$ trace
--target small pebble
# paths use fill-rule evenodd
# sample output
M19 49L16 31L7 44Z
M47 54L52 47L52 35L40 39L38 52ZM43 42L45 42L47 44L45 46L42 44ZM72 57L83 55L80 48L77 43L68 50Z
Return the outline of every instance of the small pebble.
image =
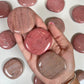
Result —
M0 1L0 18L3 18L8 17L9 14L11 10L11 8L10 4L5 1Z
M2 31L4 32L0 33L0 47L4 49L9 49L15 46L16 45L16 41L14 35L10 30L5 30L7 31Z
M23 70L23 65L19 59L15 58L14 58L12 59L11 59L7 62L4 64L3 71L5 74L5 75L11 79L16 79L17 78L22 74Z

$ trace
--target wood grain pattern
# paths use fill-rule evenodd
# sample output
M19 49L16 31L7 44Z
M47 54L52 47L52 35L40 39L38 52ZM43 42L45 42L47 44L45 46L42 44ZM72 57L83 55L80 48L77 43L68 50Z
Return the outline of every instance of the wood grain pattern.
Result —
M25 48L33 54L38 55L40 55L44 53L48 50L49 50L52 44L52 37L50 33L50 32L47 31L47 30L37 27L36 28L29 32L24 41Z
M35 18L34 20L34 15L33 11L29 8L25 7L19 7L17 8L16 8L9 14L8 19L8 25L12 32L14 32L22 34L29 32L31 29L32 31L32 29L35 25L35 20L34 22Z
M17 78L22 74L23 70L23 65L19 59L15 58L11 59L7 62L5 64L3 68L3 72L4 72L6 76L12 79L16 79Z
M58 74L60 74L66 69L66 65L65 60L54 52L53 51L49 51L44 54L39 57L41 58L38 58L37 67L40 73L44 76L49 79L52 79L58 76L60 75Z

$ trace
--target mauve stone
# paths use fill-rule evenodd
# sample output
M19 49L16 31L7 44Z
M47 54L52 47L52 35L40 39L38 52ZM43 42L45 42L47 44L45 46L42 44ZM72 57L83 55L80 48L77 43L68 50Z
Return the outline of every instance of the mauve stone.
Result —
M56 54L56 53L52 51L49 51L43 54L44 55L39 56L37 63L37 67L39 72L45 77L49 79L53 79L60 75L66 68L66 64L64 59L60 56Z

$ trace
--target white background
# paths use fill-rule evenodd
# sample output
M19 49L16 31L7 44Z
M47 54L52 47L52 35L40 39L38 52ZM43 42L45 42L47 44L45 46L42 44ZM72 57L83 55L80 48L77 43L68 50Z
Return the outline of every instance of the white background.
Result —
M1 48L0 49L0 84L33 84L32 79L33 81L33 74L26 62L24 58L17 45L15 47L9 50L5 50ZM43 20L44 20L49 17L55 16L56 17L60 17L64 21L66 29L65 28L65 33L64 33L65 35L68 39L69 40L71 41L71 37L76 33L79 32L84 33L84 23L82 24L77 23L73 21L70 15L70 13L73 7L77 5L84 5L84 0L65 0L65 7L63 11L59 13L55 13L48 10L47 9L45 5L46 4L46 0L38 0L36 4L32 7L31 8L39 15L40 15ZM23 60L24 64L24 70L22 74L19 78L12 80L6 77L3 72L3 66L5 62L11 58L14 58L12 57L16 57L22 60ZM79 69L83 69L84 71L84 54L78 53L78 52L74 50L75 61L76 65L76 70ZM3 19L0 19L0 32L1 32L8 29L7 20L7 18ZM21 6L17 1L18 0L0 0L1 1L9 1L7 2L11 3L12 7L15 8ZM80 83L83 84L84 84L84 82Z

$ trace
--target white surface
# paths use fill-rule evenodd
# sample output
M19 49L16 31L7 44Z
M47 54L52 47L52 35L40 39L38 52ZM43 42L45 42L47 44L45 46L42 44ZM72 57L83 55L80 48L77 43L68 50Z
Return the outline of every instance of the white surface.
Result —
M15 47L9 50L5 50L1 48L0 49L0 84L34 84L32 83L32 79L33 73L32 72L28 66L24 58L17 45ZM40 15L44 21L47 17L51 17L54 16L62 18L65 24L66 29L65 32L66 37L70 40L71 40L71 38L73 35L74 34L78 32L84 33L84 23L82 24L77 23L73 21L70 15L70 10L73 6L78 5L84 5L84 0L65 0L65 7L63 11L59 13L55 13L47 10L45 4L46 0L38 0L38 1L35 6L32 7L33 10L37 12L36 13ZM23 73L18 79L12 80L6 77L3 72L3 66L6 61L11 58L12 58L15 57L19 58L24 61L24 71ZM78 52L74 50L75 61L76 65L76 69L83 69L84 71L84 54L78 53ZM3 19L0 19L0 32L1 32L8 29L7 22L7 18ZM7 2L11 3L12 7L15 8L20 6L18 2L16 1L18 0L0 0L1 1L9 1ZM84 80L83 83L81 80L81 84L84 84Z

